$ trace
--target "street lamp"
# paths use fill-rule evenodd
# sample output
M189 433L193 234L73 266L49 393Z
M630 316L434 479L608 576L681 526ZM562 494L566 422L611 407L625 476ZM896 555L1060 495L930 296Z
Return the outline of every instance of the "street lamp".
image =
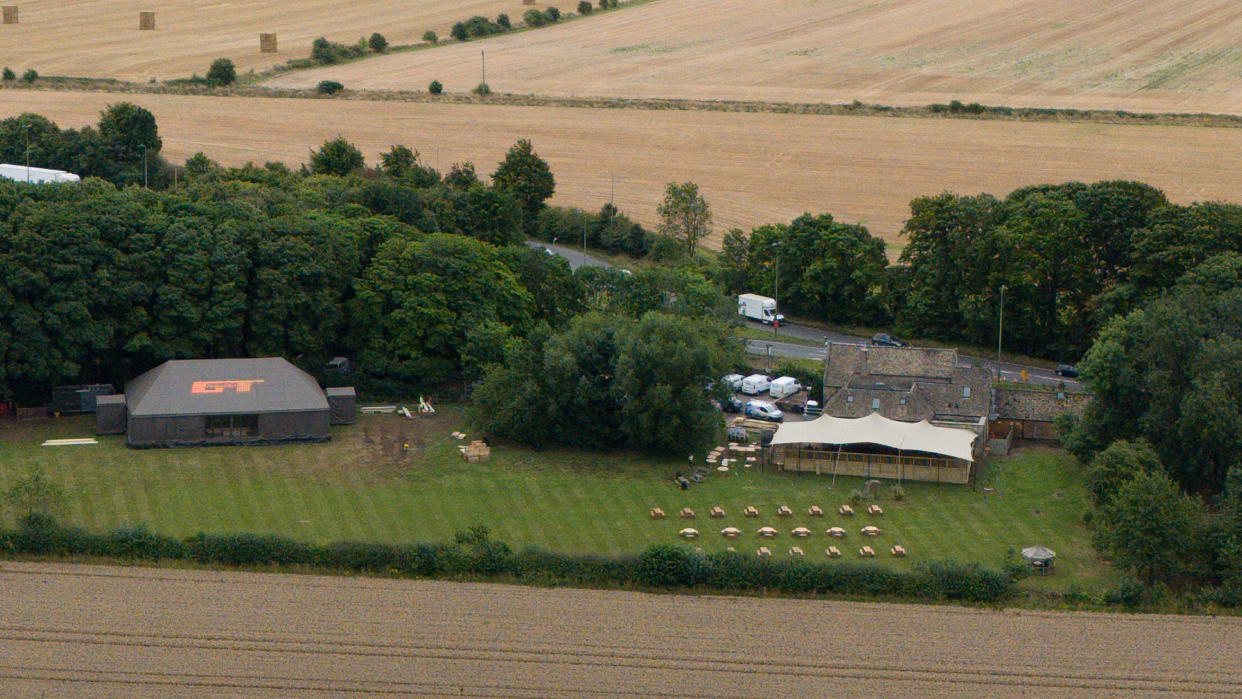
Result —
M30 124L24 124L23 127L25 135L25 148L26 182L30 183L30 151L29 136Z
M996 371L996 377L999 382L1000 378L1000 368L1002 347L1004 295L1007 288L1005 284L1000 286L1000 303L998 311L998 337L997 348Z
M774 292L774 299L776 300L777 308L779 312L779 247L781 241L777 240L772 243L772 247L774 251L775 267ZM774 335L778 334L779 322L778 318L773 317L773 327Z

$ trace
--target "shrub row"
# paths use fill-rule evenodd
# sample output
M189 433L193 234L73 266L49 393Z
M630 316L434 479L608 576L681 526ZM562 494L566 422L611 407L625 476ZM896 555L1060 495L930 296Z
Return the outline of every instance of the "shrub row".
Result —
M570 555L530 548L515 552L502 542L491 540L487 529L479 526L461 533L450 543L399 545L361 542L308 543L271 535L241 534L198 534L182 539L152 533L142 526L126 526L102 535L60 525L39 515L25 519L17 529L0 532L0 552L57 556L95 556L126 560L178 560L245 568L274 566L423 577L465 577L514 579L525 582L556 585L635 585L654 588L680 588L727 591L774 591L791 594L845 594L996 603L1013 593L1013 580L1000 572L978 566L944 562L918 564L909 573L872 564L766 559L730 552L703 555L682 546L658 544L637 556Z

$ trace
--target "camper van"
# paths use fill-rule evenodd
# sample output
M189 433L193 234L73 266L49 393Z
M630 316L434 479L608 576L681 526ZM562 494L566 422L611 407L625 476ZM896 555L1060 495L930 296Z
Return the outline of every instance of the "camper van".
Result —
M782 376L772 381L769 388L770 395L774 399L779 399L796 394L804 388L795 378L787 376Z
M740 294L738 298L738 312L741 316L767 324L780 323L784 322L784 317L776 312L776 302L773 298L752 294Z
M741 392L748 395L756 395L764 392L768 390L770 386L770 377L759 374L755 374L746 377L742 382Z

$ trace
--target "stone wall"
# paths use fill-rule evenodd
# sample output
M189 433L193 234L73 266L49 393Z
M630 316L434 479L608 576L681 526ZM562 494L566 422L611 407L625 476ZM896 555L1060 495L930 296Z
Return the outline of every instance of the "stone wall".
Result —
M1089 394L1064 392L1059 395L1055 392L998 388L995 391L997 402L998 419L993 423L992 434L998 434L1013 429L1014 438L1053 441L1059 438L1054 422L1059 415L1068 412L1079 416L1091 398Z

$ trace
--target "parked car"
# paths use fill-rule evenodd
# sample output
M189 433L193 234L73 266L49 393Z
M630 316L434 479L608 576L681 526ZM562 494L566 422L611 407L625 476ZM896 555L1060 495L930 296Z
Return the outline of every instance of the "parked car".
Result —
M909 343L887 333L876 333L871 339L871 344L878 346L901 347L908 347Z
M776 406L769 402L763 401L749 401L746 405L744 411L745 416L749 418L778 422L783 421L783 414Z
M730 374L722 377L722 382L732 391L736 392L741 390L744 377L739 374Z
M731 395L725 399L720 403L720 409L726 413L741 413L744 407L741 401L734 396Z
M1061 364L1056 367L1055 373L1059 376L1070 378L1078 378L1079 375L1075 365Z

